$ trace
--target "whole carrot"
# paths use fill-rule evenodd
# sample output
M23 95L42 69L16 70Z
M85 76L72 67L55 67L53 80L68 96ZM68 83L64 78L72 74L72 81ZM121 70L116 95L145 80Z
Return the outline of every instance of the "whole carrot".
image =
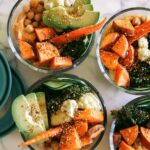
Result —
M49 42L51 42L57 45L62 45L68 43L72 41L77 40L83 37L93 33L94 32L95 32L101 28L105 22L106 22L107 18L104 18L101 22L95 25L90 26L81 28L78 29L64 34L53 38L49 40L51 41Z
M48 138L51 138L56 136L62 132L62 128L60 127L55 127L57 128L53 128L39 134L33 138L17 146L22 147L26 146L31 145L44 140Z

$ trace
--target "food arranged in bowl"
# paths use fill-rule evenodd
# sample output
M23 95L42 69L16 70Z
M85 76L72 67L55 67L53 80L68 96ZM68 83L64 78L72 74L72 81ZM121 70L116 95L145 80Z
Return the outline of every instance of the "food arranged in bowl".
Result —
M12 105L12 115L15 122L19 130L25 138L25 142L19 145L20 147L32 145L34 149L40 149L47 150L49 147L53 150L81 149L85 147L86 148L91 149L97 146L101 139L104 133L106 124L106 111L101 98L98 93L92 85L85 81L76 77L72 76L54 76L56 77L51 77L41 82L34 85L28 93L27 95L21 95L17 97L14 101Z
M15 32L15 39L17 40L17 44L15 44L15 41L11 39L9 41L11 46L13 45L13 50L22 61L26 62L32 66L43 69L48 70L62 70L66 68L71 68L75 64L79 64L86 57L88 53L91 48L93 33L101 28L105 21L105 20L97 24L99 17L99 12L93 11L93 6L89 0L81 1L83 0L75 0L74 3L68 0L62 1L54 0L50 1L46 0L43 1L39 0L29 0L28 4L24 5L20 13L16 18L13 23L13 31L8 32L10 38L12 38L11 32ZM11 19L9 19L9 28L11 28Z
M112 114L116 120L114 125L115 125L114 130L112 133L112 137L113 141L114 142L110 141L113 146L114 144L113 149L111 145L111 150L118 150L116 149L123 150L149 150L150 148L150 97L142 97L132 101L128 104L124 106L119 110L114 110L113 109Z
M119 13L115 16L115 15L106 23L104 28L103 29L102 36L100 44L100 50L99 55L102 65L103 70L105 70L109 76L109 77L117 86L122 87L127 89L138 90L149 89L150 85L150 78L149 74L150 68L150 26L149 16L144 15L144 13L149 11L149 10L134 8L136 9L133 9L125 10ZM137 15L138 10L141 15Z

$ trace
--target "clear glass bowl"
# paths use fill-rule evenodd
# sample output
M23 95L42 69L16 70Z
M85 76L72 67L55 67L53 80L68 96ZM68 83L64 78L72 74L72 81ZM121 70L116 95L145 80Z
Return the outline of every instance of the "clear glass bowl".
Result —
M102 37L108 26L109 25L115 20L123 18L127 16L138 15L145 15L150 16L150 10L149 8L137 7L133 7L135 8L131 8L123 10L122 10L119 12L115 14L111 17L108 20L104 25L100 32L99 31L99 35L97 41L97 50L96 52L98 64L101 71L104 76L112 85L125 92L132 94L138 95L142 95L149 94L150 90L150 88L124 88L116 85L112 79L109 74L108 69L105 68L101 61L100 56L100 47L102 39Z
M13 24L16 18L20 13L21 12L23 7L25 4L29 4L30 0L18 0L14 6L13 7L10 13L8 20L7 26L7 30L8 42L12 51L18 60L24 64L25 65L34 70L39 72L52 74L67 71L76 67L82 63L86 58L89 54L92 49L92 48L94 44L95 34L92 34L91 38L90 39L89 43L86 50L85 51L80 57L81 58L79 58L74 61L72 66L70 67L65 68L61 69L53 70L47 69L49 68L45 69L36 67L24 60L20 55L18 44L14 34L13 28Z
M28 89L27 93L30 93L35 91L35 89L39 88L43 83L49 80L53 77L65 77L73 79L78 79L85 82L92 90L97 96L99 99L102 109L104 113L104 120L103 124L105 128L105 131L97 137L91 145L84 148L81 150L92 150L96 148L102 139L106 130L107 120L107 113L105 105L103 99L100 94L94 86L89 82L74 75L64 74L60 75L56 75L54 76L50 75L38 81L34 84ZM28 147L32 150L45 150L36 146L30 146ZM25 138L23 136L22 134L22 136L25 141Z
M109 138L110 150L116 150L116 149L113 142L113 136L115 132L116 122L116 120L113 120L110 131ZM134 99L128 103L127 102L126 106L129 105L133 104L137 102L142 102L144 100L150 99L150 96L141 96L143 97L139 97L135 99Z

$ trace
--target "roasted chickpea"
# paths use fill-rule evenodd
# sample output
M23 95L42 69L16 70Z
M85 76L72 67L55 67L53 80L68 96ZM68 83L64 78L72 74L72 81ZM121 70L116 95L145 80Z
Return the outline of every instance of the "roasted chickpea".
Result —
M30 3L31 7L36 8L37 8L38 4L39 4L39 0L31 0Z
M138 17L134 17L131 22L132 22L133 27L134 26L137 26L141 24L141 19Z
M30 33L34 32L34 29L32 25L27 25L25 29L26 32Z
M43 12L44 8L44 6L40 4L38 4L37 8L37 12L39 12L39 13Z
M30 24L31 24L31 20L29 19L25 19L24 24L26 26Z
M33 11L29 11L27 14L28 19L30 19L30 20L34 18L34 12Z
M40 22L42 18L42 14L40 13L36 14L34 17L35 21L39 22L39 20Z
M146 21L146 16L141 16L140 18L142 23Z
M35 21L32 23L32 24L34 28L37 28L39 25L39 23Z
M23 7L23 11L26 13L30 11L30 6L28 5L24 5Z

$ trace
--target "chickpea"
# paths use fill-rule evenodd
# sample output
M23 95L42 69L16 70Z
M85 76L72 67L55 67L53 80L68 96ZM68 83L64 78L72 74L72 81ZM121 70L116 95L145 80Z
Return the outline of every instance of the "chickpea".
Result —
M42 17L42 14L40 13L36 14L34 17L35 21L39 21L37 22L41 21Z
M34 28L37 28L39 25L39 23L35 21L32 23L32 24Z
M24 5L23 7L23 11L26 13L30 11L30 6L28 5Z
M31 24L31 20L27 19L25 19L24 24L26 26L30 24Z
M37 8L39 1L40 0L31 0L30 3L31 7L36 8Z
M40 4L38 4L37 8L37 12L39 12L39 13L43 12L44 8L44 6Z
M134 26L137 26L141 24L141 21L139 17L134 17L131 22L132 22L133 27Z
M30 33L34 32L34 29L32 25L27 25L27 27L25 29L26 32Z
M34 12L33 11L29 11L27 14L28 19L30 19L30 20L34 18Z

